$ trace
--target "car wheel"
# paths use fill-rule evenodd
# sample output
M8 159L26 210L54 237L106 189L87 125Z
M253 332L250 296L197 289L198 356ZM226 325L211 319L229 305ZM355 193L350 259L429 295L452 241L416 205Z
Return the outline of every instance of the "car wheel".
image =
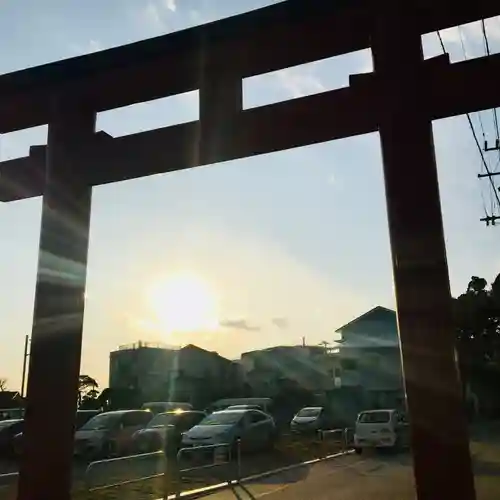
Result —
M117 455L116 451L116 447L114 443L110 441L107 441L103 444L102 449L102 456L107 459L115 457Z
M268 437L266 442L264 446L264 451L270 451L274 449L276 441L275 435L274 434L270 434Z
M395 441L392 450L394 453L398 453L399 452L403 449L401 440L399 436L398 436Z
M149 452L151 447L150 443L149 443L144 439L140 440L139 440L136 447L136 450L138 454L144 454Z

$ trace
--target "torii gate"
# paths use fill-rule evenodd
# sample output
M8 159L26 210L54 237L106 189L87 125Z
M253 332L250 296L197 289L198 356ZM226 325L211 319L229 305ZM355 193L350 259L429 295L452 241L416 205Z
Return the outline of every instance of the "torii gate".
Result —
M465 416L454 350L451 303L431 126L431 120L499 106L500 55L450 65L447 56L422 61L421 34L500 14L500 4L495 0L456 3L451 0L423 0L408 2L393 0L292 0L217 22L103 52L0 76L0 134L48 123L48 146L33 148L28 157L0 163L0 200L9 201L43 194L40 250L28 387L25 451L21 466L18 498L25 500L70 499L73 430L80 359L92 186L281 150L378 131L381 139L400 338L408 405L410 413L416 489L419 500L443 499L470 500L475 498ZM352 77L350 87L249 110L242 111L242 78L370 47L372 48L374 73ZM115 139L95 132L96 112L199 89L200 120Z

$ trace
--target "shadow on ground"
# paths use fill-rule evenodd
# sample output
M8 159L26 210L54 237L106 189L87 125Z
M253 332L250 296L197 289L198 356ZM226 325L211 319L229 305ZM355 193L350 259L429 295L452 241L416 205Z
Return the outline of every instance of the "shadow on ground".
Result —
M475 476L483 476L496 477L500 477L500 464L497 462L492 462L476 459L474 462L474 472Z

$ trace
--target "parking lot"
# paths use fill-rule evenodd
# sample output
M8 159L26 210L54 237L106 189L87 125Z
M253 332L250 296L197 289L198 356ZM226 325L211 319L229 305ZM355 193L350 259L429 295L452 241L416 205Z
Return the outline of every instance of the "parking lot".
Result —
M337 438L321 441L315 436L306 437L285 435L276 444L274 450L264 453L242 453L240 467L237 466L236 457L233 456L230 464L221 464L214 467L197 469L201 465L209 465L212 461L212 456L207 457L203 463L185 456L179 465L182 470L195 469L181 473L180 488L184 491L216 484L239 476L245 477L338 452L342 447ZM121 457L116 460L103 461L92 466L91 471L86 475L87 463L74 461L74 498L89 498L87 489L93 489L91 498L159 498L164 492L164 483L162 477L153 478L162 475L166 467L162 452L153 455ZM14 498L16 478L12 477L6 479L4 487L0 487L0 500ZM14 461L4 461L0 466L2 474L18 470ZM146 477L151 477L151 479L141 480Z
M253 499L265 497L269 500L329 499L342 500L356 500L366 498L372 500L412 500L415 496L411 455L407 453L367 452L359 456L352 453L325 461L313 463L254 480L244 480L241 484L207 496L208 500ZM85 480L87 464L75 462L74 471L74 500L113 500L118 499L135 500L160 499L166 490L163 475L166 463L160 452L157 456L136 457L123 457L118 460L97 464ZM293 438L287 435L272 452L242 455L240 471L234 463L180 473L180 487L181 491L189 491L240 477L244 478L274 469L287 466L340 451L340 445L336 441L324 442L311 438ZM500 434L497 428L478 433L470 444L474 460L477 495L478 500L495 500L500 498L500 440L494 437ZM10 500L15 498L15 479L9 485L0 489L0 500ZM2 462L2 472L15 471L15 464ZM183 469L200 463L187 460L180 464ZM159 477L146 480L140 478L155 475ZM89 493L88 487L94 490Z
M406 454L400 455L373 454L362 457L350 455L319 463L285 472L269 478L250 482L232 490L225 491L206 497L211 500L249 499L265 497L269 500L329 499L342 500L358 500L362 499L379 500L413 500L415 496L412 474L411 457Z

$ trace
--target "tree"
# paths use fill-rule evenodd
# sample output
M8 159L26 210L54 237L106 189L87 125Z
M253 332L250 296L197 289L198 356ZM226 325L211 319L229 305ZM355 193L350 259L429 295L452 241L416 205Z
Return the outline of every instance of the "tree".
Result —
M488 403L493 403L499 408L495 411L500 411L500 399L497 394L497 388L500 384L500 273L489 287L486 280L476 276L472 276L465 292L454 300L454 310L457 338L457 352L463 386L471 387L476 391L482 392Z
M101 407L99 399L99 391L95 389L91 389L82 396L81 401L79 407L81 409L87 409L89 410L98 409Z
M79 375L78 396L78 403L81 407L82 402L87 395L92 391L97 391L98 387L97 381L93 378L87 375Z

